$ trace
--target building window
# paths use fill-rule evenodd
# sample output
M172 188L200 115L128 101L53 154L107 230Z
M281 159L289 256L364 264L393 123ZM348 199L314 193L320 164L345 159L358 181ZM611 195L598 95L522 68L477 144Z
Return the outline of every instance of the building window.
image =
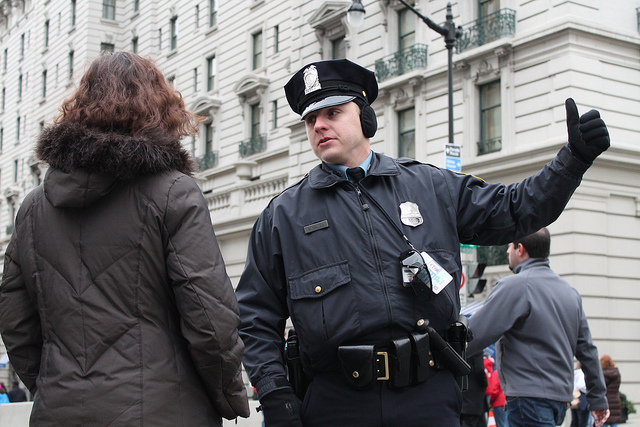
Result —
M478 17L481 18L485 17L499 11L500 9L500 0L478 0Z
M273 129L277 129L278 125L278 104L277 100L274 100L272 103L272 117Z
M21 36L20 47L20 57L21 59L24 58L25 42L25 36L24 32Z
M171 18L170 23L170 49L173 50L177 49L177 16L175 16Z
M398 28L399 42L398 46L400 52L404 49L410 48L415 44L416 38L416 15L409 9L404 9L398 12Z
M478 150L477 154L481 155L493 152L500 151L502 146L501 133L501 103L500 80L479 86L480 110L480 140L478 143Z
M0 152L2 152L3 148L3 142L4 128L0 128Z
M73 78L74 68L74 52L73 50L69 52L68 58L69 62L69 66L68 71L69 69L68 78L71 80Z
M335 39L331 41L332 53L332 59L342 59L346 58L346 43L345 38L343 35L342 37Z
M110 43L101 43L100 48L100 52L102 53L109 52L113 53L115 48L114 44Z
M200 13L200 9L199 5L196 5L195 8L195 27L198 28L199 28Z
M215 86L216 64L216 60L215 56L213 56L207 59L207 91L209 91L213 90Z
M162 29L158 29L158 48L161 52L162 48Z
M411 108L398 112L398 125L399 133L398 156L401 157L415 158L415 108Z
M213 152L213 143L214 127L212 122L205 124L205 155L211 155Z
M251 133L250 131L251 139L253 140L258 138L260 134L260 104L256 104L251 106Z
M116 10L116 0L103 0L102 17L102 18L111 20L115 20L116 16L115 12Z
M6 48L4 49L3 58L3 71L5 72L7 71L8 63L8 48Z
M16 183L18 182L19 170L19 164L18 159L15 159L14 162L14 174L13 179L14 183Z
M19 142L20 138L21 128L21 119L18 115L16 122L16 142ZM16 164L16 168L17 170L17 166ZM16 174L17 176L17 171Z
M46 98L47 92L47 70L44 70L42 73L42 98Z
M252 39L252 50L253 54L252 61L252 69L255 70L261 68L263 64L262 63L262 31L253 34Z
M2 90L1 108L1 111L4 112L6 104L6 88L3 87Z
M19 101L22 97L23 87L23 74L21 74L19 75L18 88L18 99Z
M76 23L76 0L71 0L71 26L74 27L75 27Z
M274 53L278 53L279 51L279 25L276 25L274 28Z
M133 37L131 41L131 49L132 53L138 53L138 37L136 36L137 37Z
M50 24L50 20L46 20L44 24L44 46L45 48L49 46L49 34Z
M217 25L217 12L218 4L217 0L209 0L209 27L213 27Z
M193 80L194 92L197 92L198 90L198 71L197 67L193 69Z
M134 12L138 12L139 10L139 2L140 4L139 0L134 0L133 3L133 10Z

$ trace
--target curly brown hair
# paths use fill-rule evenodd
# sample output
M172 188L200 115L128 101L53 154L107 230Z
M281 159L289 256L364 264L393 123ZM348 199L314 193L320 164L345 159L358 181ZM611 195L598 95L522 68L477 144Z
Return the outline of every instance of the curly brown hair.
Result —
M602 355L600 358L601 367L604 368L610 367L614 367L615 365L611 357L611 356L604 354L606 355Z
M62 103L59 114L55 120L56 124L67 122L77 123L107 131L114 131L126 133L134 133L150 129L160 129L175 137L182 137L197 134L198 124L202 118L186 110L181 94L170 85L152 60L129 52L105 53L91 63L74 93Z

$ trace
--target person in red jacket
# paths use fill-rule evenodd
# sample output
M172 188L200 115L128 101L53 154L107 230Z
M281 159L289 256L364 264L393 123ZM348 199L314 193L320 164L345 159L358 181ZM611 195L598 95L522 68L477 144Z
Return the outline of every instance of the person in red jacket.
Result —
M496 427L508 427L505 404L506 403L506 399L501 387L498 375L498 371L493 369L494 361L492 357L485 357L484 360L485 371L488 385L486 391L486 395L489 396L490 406L493 412L495 423L496 421Z

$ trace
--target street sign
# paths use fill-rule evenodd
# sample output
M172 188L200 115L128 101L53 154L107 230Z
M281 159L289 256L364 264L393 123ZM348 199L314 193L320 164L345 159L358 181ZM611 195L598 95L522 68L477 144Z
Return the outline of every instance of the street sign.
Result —
M457 145L449 144L445 144L445 165L446 169L458 172L461 172L461 146Z

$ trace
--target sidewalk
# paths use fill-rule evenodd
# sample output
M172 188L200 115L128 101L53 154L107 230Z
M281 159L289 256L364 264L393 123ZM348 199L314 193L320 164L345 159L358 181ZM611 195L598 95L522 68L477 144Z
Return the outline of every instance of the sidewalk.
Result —
M25 402L23 403L16 403L0 405L0 426L5 427L28 427L28 423L32 402ZM234 421L224 420L223 425L225 427L229 426L246 427L261 427L262 423L262 415L255 412L256 401L250 401L252 414L249 419L238 419L237 425ZM619 424L620 427L640 427L640 413L630 414L630 416L626 424ZM570 427L570 416L566 416L564 427Z

